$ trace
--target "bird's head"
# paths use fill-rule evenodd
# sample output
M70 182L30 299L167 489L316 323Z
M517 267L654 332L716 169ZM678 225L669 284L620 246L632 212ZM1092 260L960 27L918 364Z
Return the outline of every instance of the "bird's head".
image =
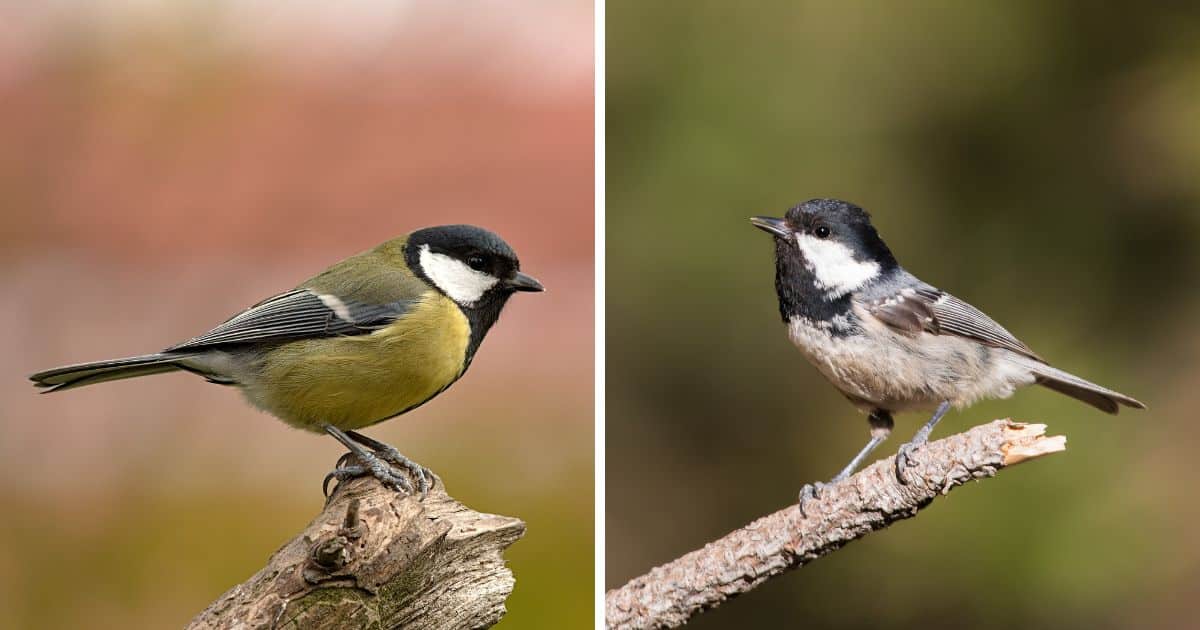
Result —
M837 199L812 199L788 209L784 218L752 217L751 223L775 237L777 264L777 283L785 283L803 291L816 290L832 300L862 287L897 267L896 260L871 223L869 214L859 206Z
M532 277L520 271L520 263L515 251L499 236L485 229L468 225L447 225L422 229L414 232L407 238L406 251L409 266L425 280L464 309L495 308L502 305L515 291L539 292L544 290L542 284Z

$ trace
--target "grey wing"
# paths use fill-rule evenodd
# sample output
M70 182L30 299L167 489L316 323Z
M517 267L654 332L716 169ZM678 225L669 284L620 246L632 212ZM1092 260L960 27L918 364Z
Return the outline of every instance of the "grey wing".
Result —
M170 351L190 350L228 344L271 342L308 338L364 334L388 325L407 311L415 300L403 300L381 305L360 303L320 294L308 289L300 288L269 298L233 317L204 334L166 349Z
M1043 362L1030 348L985 314L966 302L938 289L927 286L905 288L890 295L868 301L863 304L869 312L885 324L909 334L924 332L932 334L951 334L974 340L989 346L1006 349L1018 354Z

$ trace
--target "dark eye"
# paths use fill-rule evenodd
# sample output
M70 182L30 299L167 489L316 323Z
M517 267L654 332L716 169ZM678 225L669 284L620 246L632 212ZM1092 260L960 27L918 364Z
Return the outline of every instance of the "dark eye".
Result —
M830 236L830 229L825 226L817 226L814 231L815 236L821 239L824 239Z
M487 261L485 257L481 255L475 254L467 257L466 262L469 267L475 270L480 271L484 270L487 266Z

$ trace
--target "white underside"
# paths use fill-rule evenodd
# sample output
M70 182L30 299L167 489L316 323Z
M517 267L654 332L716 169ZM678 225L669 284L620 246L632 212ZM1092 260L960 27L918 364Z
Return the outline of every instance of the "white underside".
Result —
M463 262L448 255L432 252L428 245L422 245L419 255L419 263L425 273L436 286L455 302L467 306L473 305L490 289L498 284L499 279L483 272L472 269Z
M793 318L789 323L789 335L792 341L830 382L864 410L876 407L894 411L931 409L945 400L962 409L984 398L1008 398L1017 387L1034 383L1034 375L1019 357L1006 350L986 347L959 337L924 334L909 336L896 332L855 305L855 310L864 329L861 335L834 338L828 325L819 325L801 318Z

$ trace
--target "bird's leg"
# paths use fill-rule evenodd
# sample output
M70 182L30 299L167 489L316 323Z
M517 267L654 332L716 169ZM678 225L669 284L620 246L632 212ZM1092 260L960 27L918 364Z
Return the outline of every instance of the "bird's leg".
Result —
M905 469L910 465L910 455L914 449L923 445L927 442L933 429L948 411L950 407L950 401L943 401L937 408L932 416L916 433L910 442L903 444L899 447L895 461L897 479L902 484L908 483L904 473Z
M868 418L871 428L871 437L869 441L839 473L827 483L833 484L848 478L861 464L870 453L888 438L894 424L893 420L889 412L877 409L872 412ZM807 501L817 498L826 484L821 482L804 485L799 494L799 506L802 516L806 516L805 505Z
M418 490L424 495L432 486L434 476L431 470L417 463L400 453L396 448L355 431L348 431L347 434L354 440L370 449L379 457L389 463L409 471L417 480Z
M384 485L398 492L411 495L414 491L413 485L409 478L410 468L401 464L395 464L403 470L395 469L386 454L374 453L374 445L387 446L370 439L371 444L364 445L351 436L366 437L353 432L349 434L331 425L325 425L324 429L347 448L360 464L341 465L347 458L339 458L339 465L324 478L323 489L328 497L328 483L334 479L340 481L371 474ZM423 473L415 475L422 483L422 492L428 489Z

